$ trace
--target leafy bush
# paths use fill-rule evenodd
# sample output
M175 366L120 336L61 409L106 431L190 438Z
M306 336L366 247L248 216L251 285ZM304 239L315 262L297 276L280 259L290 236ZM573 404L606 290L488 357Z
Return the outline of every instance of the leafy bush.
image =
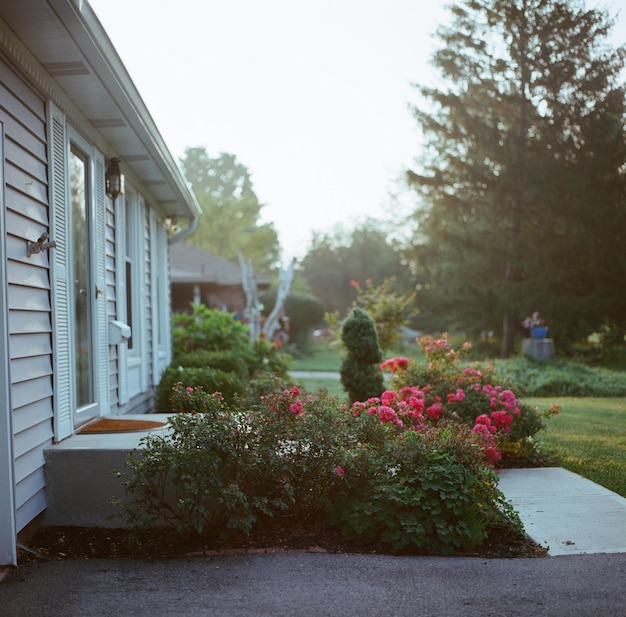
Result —
M538 360L527 356L520 356L506 360L495 360L494 365L502 376L516 383L521 395L529 397L545 397L568 396L591 397L609 397L626 396L626 373L587 365L582 363L560 359L545 361Z
M126 491L134 497L129 505L122 506L126 520L131 524L142 526L174 526L178 531L193 530L214 537L223 537L238 530L248 534L259 513L265 511L267 506L258 494L253 478L248 473L253 466L239 416L228 409L221 397L208 394L201 389L184 388L178 383L175 389L174 404L178 411L187 411L170 417L171 431L164 436L152 434L142 440L143 450L142 454L132 453L126 462L132 473L125 478ZM195 409L202 409L202 413L196 413Z
M445 419L463 422L468 425L473 433L483 435L490 443L487 451L494 462L500 459L502 446L509 456L533 454L535 446L533 436L545 426L537 410L521 402L516 392L517 388L511 381L501 378L494 367L476 364L463 367L460 361L471 348L466 342L459 351L453 350L445 334L439 339L424 337L419 340L425 359L422 364L407 358L393 358L382 364L383 368L391 370L394 391L386 392L377 404L383 407L393 406L398 421L419 426L425 422L430 423ZM554 408L549 413L554 413L559 411Z
M254 440L252 445L263 470L263 478L258 478L257 483L268 487L266 493L274 502L283 504L286 514L296 516L302 520L325 516L333 500L338 480L335 470L342 461L346 449L351 439L344 406L340 406L337 398L327 396L322 393L302 395L299 389L295 386L287 391L262 396L257 404L246 414L250 436Z
M133 453L127 462L133 474L126 478L126 491L134 500L123 509L128 522L137 525L173 525L179 530L196 530L209 536L223 538L236 533L250 533L258 518L279 514L301 520L330 521L345 535L364 544L383 543L393 551L447 553L459 549L470 549L483 539L491 524L516 519L496 488L496 478L487 457L488 440L459 422L442 422L404 428L400 423L382 422L382 405L376 413L361 413L368 402L350 407L323 393L303 394L295 387L261 396L254 406L236 398L229 404L221 396L179 383L173 387L171 429L167 435L149 435L143 439L144 455Z
M219 392L229 402L237 396L242 396L252 381L266 374L275 375L278 380L286 378L289 356L282 353L269 343L261 340L252 342L249 337L249 328L224 311L209 309L203 305L192 305L192 314L174 314L173 341L174 356L169 366L163 374L157 389L155 409L159 414L172 411L170 396L175 383L182 382L186 386L201 387L208 392Z
M310 294L292 292L285 299L284 310L289 319L289 344L295 345L302 353L309 353L312 344L313 331L323 323L324 317L324 307L320 299ZM275 290L262 293L259 300L267 307L273 307L277 298Z
M185 386L200 387L209 393L218 392L228 401L232 401L237 395L242 395L246 387L243 381L236 373L228 372L213 368L187 368L170 365L164 372L157 388L155 407L155 413L170 413L175 410L171 398L177 383L182 382Z
M335 470L345 451L345 413L340 413L337 398L302 396L296 386L282 393L263 396L252 409L246 409L236 403L228 404L218 395L178 383L173 389L172 406L177 413L169 418L171 429L167 436L149 435L141 441L145 448L143 455L131 454L128 464L133 473L126 480L126 490L134 499L124 510L127 521L142 526L173 525L180 530L195 530L213 537L222 537L234 532L249 533L252 525L260 514L271 515L277 512L306 519L327 511L339 480Z
M372 318L362 309L354 307L342 325L341 336L342 340L347 350L347 356L343 359L340 372L341 382L348 395L351 402L366 399L380 394L384 387L383 377L378 365L382 359L382 353L379 346L377 332Z
M364 545L382 544L397 552L420 552L448 554L456 550L469 550L477 546L486 536L490 526L505 519L521 524L497 487L497 476L488 468L468 429L457 424L444 424L422 431L406 431L399 437L385 439L379 448L366 447L358 449L347 462L343 477L348 486L337 502L335 523L345 536Z
M197 350L214 351L230 351L245 357L250 353L249 331L246 325L236 319L227 312L211 309L202 304L198 305L192 304L192 312L188 314L174 314L172 335L173 343L173 354L174 358L180 357Z
M232 351L219 351L195 350L187 354L176 356L176 364L184 368L210 368L229 373L234 373L243 379L249 378L249 368L242 356Z

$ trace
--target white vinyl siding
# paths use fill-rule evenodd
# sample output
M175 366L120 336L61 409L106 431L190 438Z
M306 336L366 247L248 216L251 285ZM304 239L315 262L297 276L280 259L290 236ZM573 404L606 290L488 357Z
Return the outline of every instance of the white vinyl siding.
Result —
M0 564L17 564L17 552L14 540L16 535L16 529L14 505L13 461L13 443L11 413L11 401L9 365L9 347L7 323L7 291L5 283L7 279L6 273L5 228L5 216L4 191L0 191L0 322L3 326L0 330L0 495L5 496L0 504ZM0 122L0 160L4 162L4 133L3 126ZM0 186L4 185L3 164L0 168Z
M3 524L12 519L13 529L18 532L45 509L43 448L52 443L52 401L53 397L51 347L51 313L49 272L51 252L46 251L27 257L27 242L37 240L49 227L46 115L44 102L15 75L8 65L0 60L0 123L4 128L2 160L3 174L3 231L0 240L4 245L2 281L3 308L0 314L4 330L0 344L6 347L0 352L8 362L8 368L0 369L0 379L9 381L3 389L2 413L6 414L0 427L0 434L5 430L11 430L12 472L13 490L2 494L0 517ZM2 551L6 550L4 538L0 538Z

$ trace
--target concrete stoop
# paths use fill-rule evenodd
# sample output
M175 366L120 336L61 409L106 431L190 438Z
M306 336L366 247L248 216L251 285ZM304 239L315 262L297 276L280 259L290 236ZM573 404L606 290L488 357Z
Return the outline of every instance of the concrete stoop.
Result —
M126 501L123 480L116 475L115 471L122 472L128 471L125 464L130 452L140 448L140 439L148 434L164 434L168 430L167 426L145 431L92 434L76 434L44 450L47 506L42 523L47 526L72 526L117 528L127 526L119 514L119 508L112 505L111 500L117 498ZM166 419L162 414L123 415L123 419L152 420L162 422Z

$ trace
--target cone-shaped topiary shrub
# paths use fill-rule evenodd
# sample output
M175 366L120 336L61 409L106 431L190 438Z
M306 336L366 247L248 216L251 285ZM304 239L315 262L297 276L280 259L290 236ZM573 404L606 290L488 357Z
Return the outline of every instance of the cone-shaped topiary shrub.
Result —
M343 359L340 371L341 382L348 395L351 402L358 401L363 401L381 394L384 388L383 375L379 366L382 359L382 355L374 322L367 312L360 308L354 307L343 324L341 334L342 340L347 350L347 356Z

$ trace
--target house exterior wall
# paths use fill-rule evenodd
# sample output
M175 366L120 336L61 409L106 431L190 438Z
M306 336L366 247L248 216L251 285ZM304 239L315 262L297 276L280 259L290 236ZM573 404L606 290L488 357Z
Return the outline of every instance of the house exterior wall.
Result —
M72 352L67 296L71 294L69 258L64 246L72 232L67 226L69 185L67 158L70 130L89 146L93 161L93 192L96 259L94 281L96 286L95 337L99 344L93 351L100 372L97 378L98 416L151 412L154 387L170 358L170 323L166 233L163 218L145 199L140 188L134 187L142 205L141 222L136 239L140 284L133 287L140 316L133 335L140 346L140 377L133 397L122 392L128 352L124 343L108 344L108 321L126 319L126 298L119 295L126 283L119 250L124 231L119 217L126 199L121 195L115 203L104 195L105 156L99 148L103 140L76 126L50 99L0 52L0 139L2 191L2 221L0 242L6 255L6 278L0 282L0 317L8 359L0 368L4 404L0 409L0 451L13 467L0 474L0 490L11 499L0 504L0 565L16 560L14 536L46 509L44 449L76 431L72 417L76 403L70 394L76 377L70 357ZM27 257L27 245L45 231L59 246Z
M42 231L49 228L46 121L46 104L4 62L0 62L0 121L4 128L3 142L4 200L5 234L1 241L6 245L6 293L8 314L4 316L8 330L10 420L13 455L13 471L16 532L45 509L43 449L53 441L51 308L49 255L45 251L28 259L26 251L27 241L37 239Z

